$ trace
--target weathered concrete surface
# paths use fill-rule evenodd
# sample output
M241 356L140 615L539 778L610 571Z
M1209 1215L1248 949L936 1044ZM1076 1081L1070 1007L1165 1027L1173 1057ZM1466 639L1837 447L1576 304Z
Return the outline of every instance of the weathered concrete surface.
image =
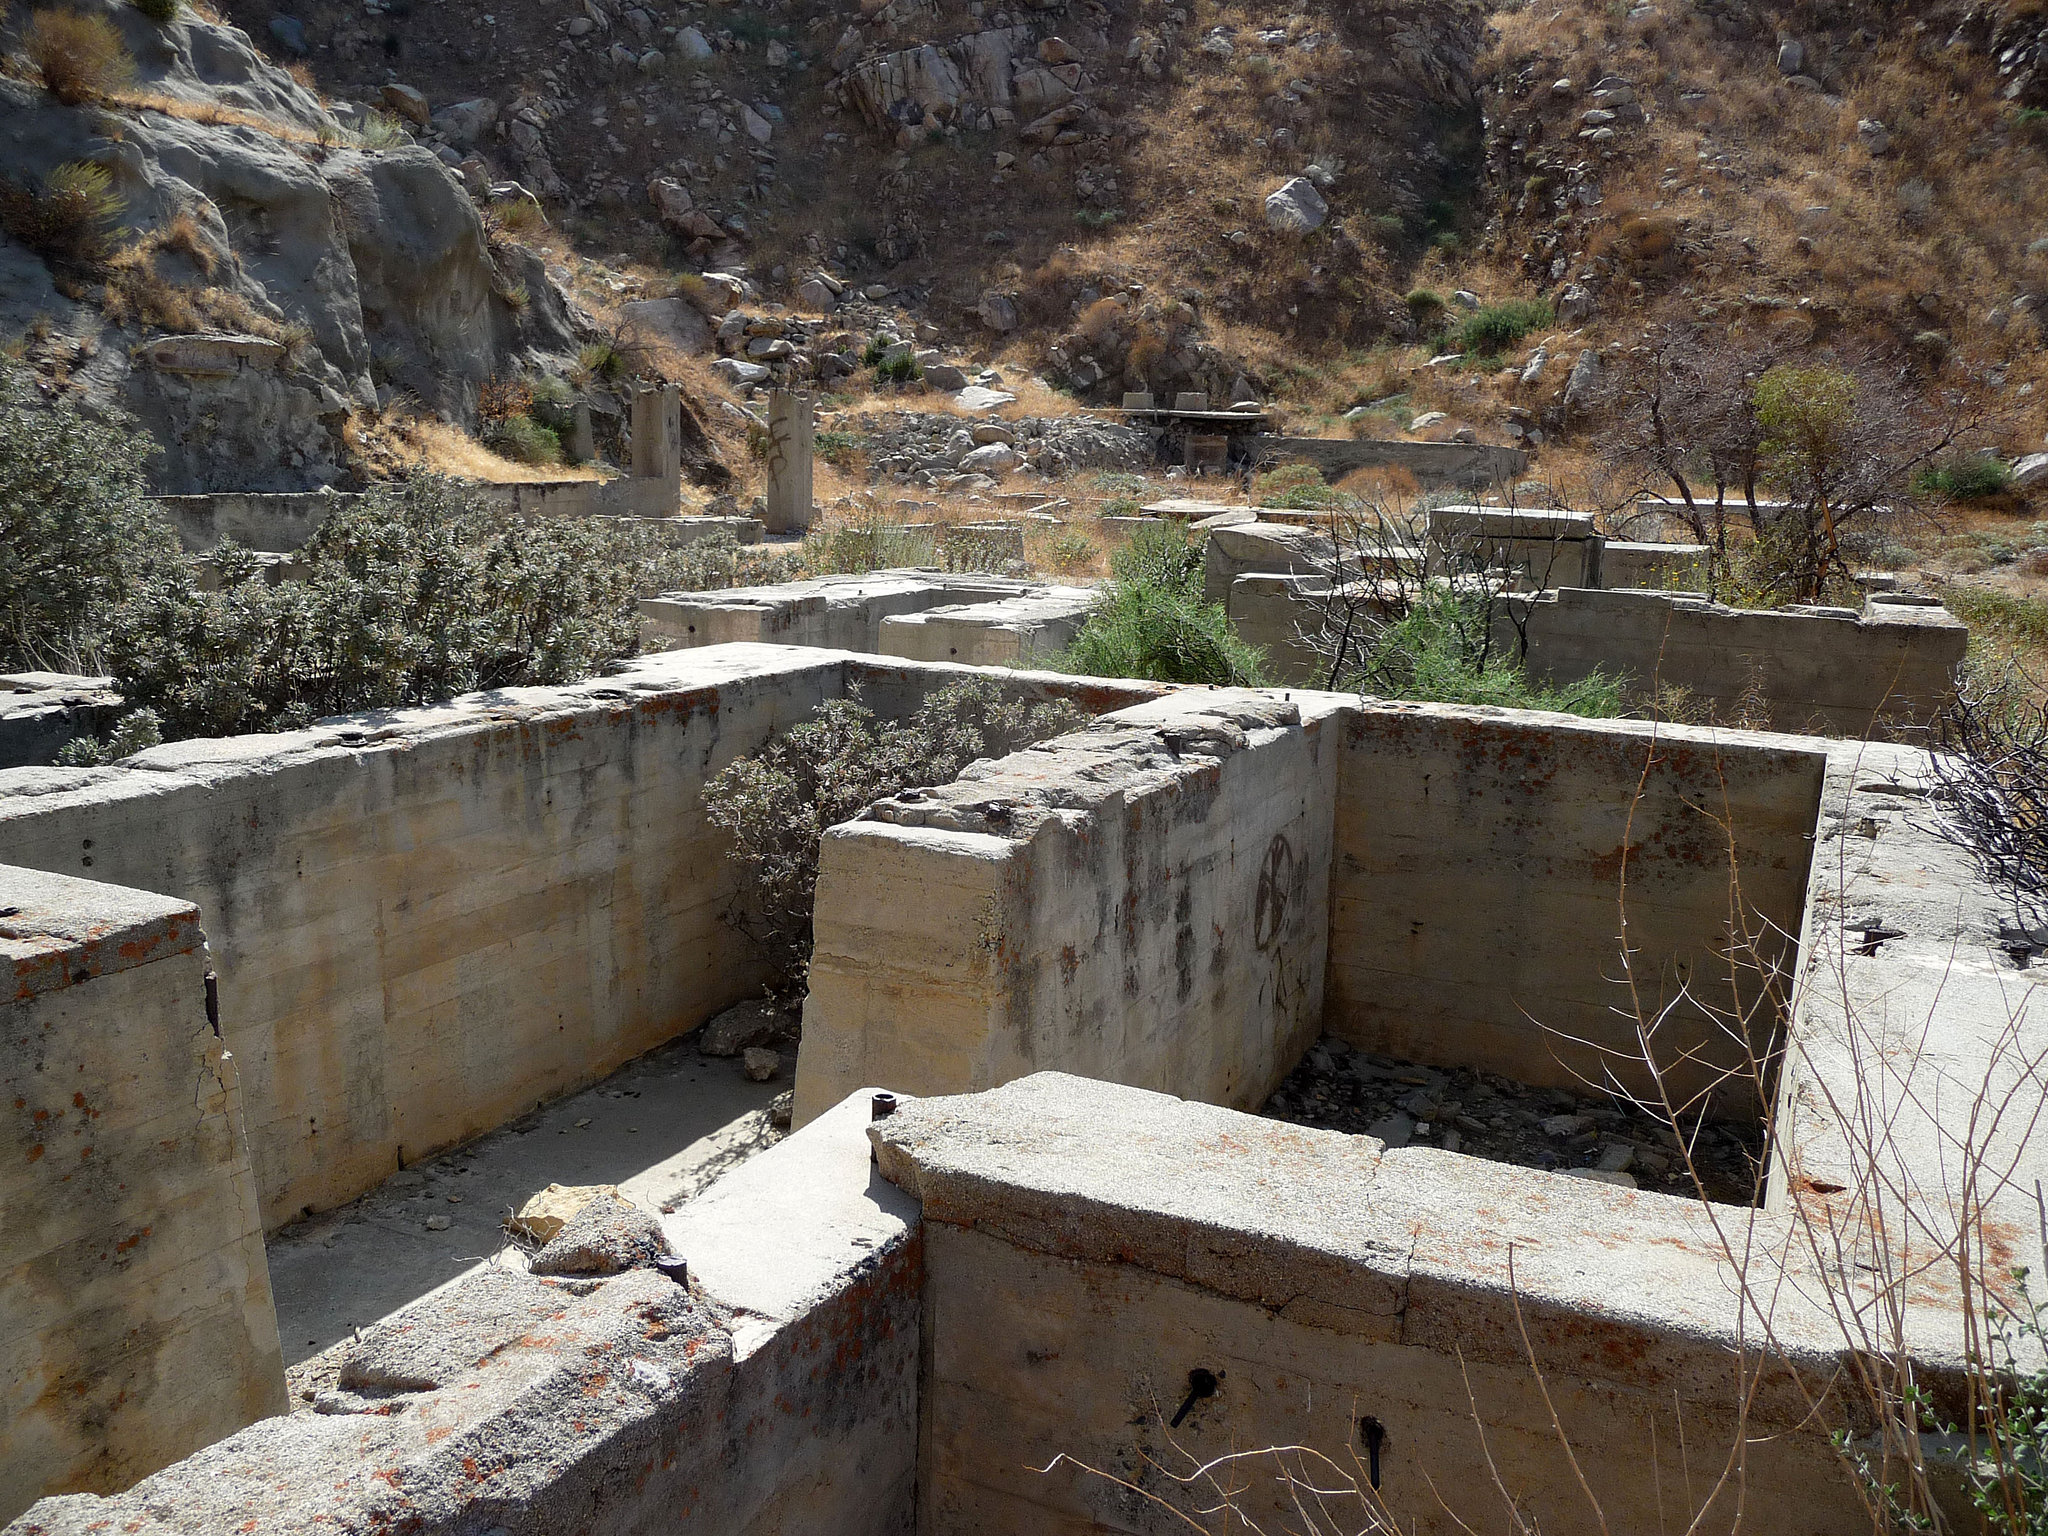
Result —
M66 744L80 737L93 735L119 711L122 702L111 677L33 671L0 675L0 769L51 763Z
M687 1290L646 1267L600 1281L552 1282L502 1268L477 1273L363 1334L322 1412L265 1421L114 1497L46 1500L8 1530L8 1536L82 1536L89 1531L210 1533L405 1529L423 1536L627 1536L689 1528L756 1536L800 1530L826 1536L907 1536L913 1521L922 1254L915 1203L872 1172L863 1098L755 1160L670 1225L694 1279Z
M1770 1207L1840 1232L1910 1234L1911 1253L1858 1236L1857 1266L1888 1294L1914 1280L1948 1297L1957 1322L1965 1300L1953 1254L1959 1237L1998 1287L2040 1251L2038 1189L2048 1177L2048 1129L2041 1126L2038 1064L2048 1052L2048 969L2040 965L2040 932L2026 933L2011 892L1985 877L1947 819L1924 752L1886 743L1832 742L1783 1073L1778 1082L1778 1133L1767 1198Z
M1311 528L1260 522L1211 528L1204 549L1204 597L1207 602L1226 603L1235 579L1247 573L1330 577L1340 568L1338 544L1328 533Z
M1640 542L1607 539L1601 553L1601 584L1605 589L1696 587L1704 584L1711 548L1703 544Z
M811 397L774 389L769 396L766 466L768 481L763 522L769 531L780 533L803 532L811 526L815 513L813 485L814 408Z
M0 1183L0 1518L10 1518L43 1493L114 1490L282 1406L284 1382L234 1063L207 1018L204 941L191 903L65 876L0 866L0 962L8 979L0 1037L0 1101L10 1126Z
M1561 1430L1616 1533L1683 1527L1706 1504L1702 1529L1730 1530L1740 1508L1770 1510L1773 1529L1847 1533L1869 1528L1846 1470L1826 1440L1829 1416L1810 1418L1806 1391L1817 1390L1846 1352L1822 1308L1790 1299L1774 1309L1775 1358L1748 1348L1755 1383L1746 1420L1742 1362L1754 1330L1727 1245L1748 1243L1797 1264L1793 1235L1772 1216L1723 1216L1723 1235L1698 1205L1434 1151L1383 1145L1049 1072L970 1098L908 1104L872 1129L884 1173L918 1195L925 1213L927 1367L925 1452L919 1469L923 1529L944 1533L1041 1532L1048 1529L1164 1532L1178 1524L1076 1461L1137 1482L1192 1512L1206 1488L1177 1491L1160 1473L1191 1471L1195 1460L1272 1446L1312 1446L1363 1484L1366 1470L1360 1424L1368 1415L1384 1427L1381 1496L1401 1530L1493 1529L1505 1500L1534 1528L1600 1528L1558 1443ZM1290 1495L1269 1459L1239 1464L1232 1479L1250 1517L1269 1529L1292 1529ZM1220 1377L1217 1393L1168 1427L1196 1367ZM1718 1470L1738 1437L1748 1437L1743 1477L1717 1483ZM1367 1523L1356 1499L1331 1500L1340 1527ZM1328 1466L1304 1469L1321 1487L1342 1486Z
M1825 758L1811 741L1545 714L1388 703L1361 707L1343 735L1326 1027L1352 1044L1405 1059L1490 1070L1535 1085L1647 1088L1637 1021L1660 1019L1654 1045L1675 1093L1697 1092L1770 1041L1776 1009L1751 1010L1746 1029L1731 1032L1700 1003L1753 1002L1766 986L1782 1000L1801 923ZM1756 1115L1752 1089L1729 1091L1726 1114ZM1742 940L1744 963L1731 972L1730 945Z
M780 584L702 593L673 593L640 601L643 640L649 648L674 649L740 642L813 647L874 654L882 651L882 625L891 617L968 604L997 603L1045 589L1030 583L990 577L956 577L928 571L894 570L851 576L833 575Z
M0 772L0 859L172 892L200 905L221 975L222 1022L242 1068L252 1147L267 1226L346 1202L406 1164L473 1137L670 1039L760 986L759 961L722 921L730 889L722 838L705 823L698 798L706 778L806 715L841 688L841 657L781 647L648 657L616 676L565 688L514 689L427 708L327 722L304 732L173 744L141 754L117 769Z
M1662 689L1681 690L1719 719L1762 714L1773 729L1852 737L1924 727L1954 691L1956 673L1967 647L1968 629L1943 608L1872 600L1860 616L1845 612L1736 610L1686 594L1571 590L1496 601L1495 640L1505 654L1521 654L1531 677L1560 684L1582 679L1596 669L1627 677L1630 696L1645 701Z
M967 771L956 783L889 799L824 837L815 918L816 941L798 1072L795 1119L801 1125L865 1080L919 1093L992 1087L1046 1064L1244 1106L1261 1102L1319 1031L1328 936L1327 892L1341 698L1312 695L1295 704L1245 690L1189 691L1124 710L1086 730Z
M885 617L880 624L879 647L882 654L983 666L1016 665L1049 657L1068 645L1103 596L1093 588L1042 585L992 602L959 604Z
M1385 440L1305 438L1260 434L1244 438L1243 449L1254 462L1298 460L1315 464L1327 479L1334 480L1361 468L1398 467L1409 471L1423 487L1451 485L1470 490L1481 490L1515 480L1528 469L1528 455L1519 449L1483 445Z
M1558 588L1596 588L1603 585L1602 564L1604 537L1596 529L1591 514L1535 509L1447 505L1427 512L1427 539L1434 557L1455 573L1473 569L1507 572L1511 591L1539 591Z
M329 1349L354 1331L452 1283L504 1245L503 1218L549 1184L613 1186L650 1209L677 1204L778 1139L768 1114L771 1098L790 1087L794 1053L777 1081L751 1083L735 1063L704 1060L687 1037L641 1057L584 1092L566 1096L448 1154L411 1166L359 1199L273 1233L266 1249L286 1364L293 1367ZM449 1224L439 1231L426 1225L439 1217Z
M1266 658L1267 677L1276 684L1310 688L1330 686L1330 662L1323 650L1322 630L1332 597L1328 576L1246 573L1232 579L1225 602L1226 614L1239 638L1259 648Z

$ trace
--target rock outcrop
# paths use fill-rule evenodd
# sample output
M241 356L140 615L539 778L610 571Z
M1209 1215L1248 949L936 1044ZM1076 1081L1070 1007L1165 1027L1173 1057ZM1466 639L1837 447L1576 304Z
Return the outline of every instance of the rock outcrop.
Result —
M559 366L575 346L566 307L531 252L494 248L460 180L425 147L364 148L307 89L263 59L240 30L198 19L188 9L160 27L120 0L83 0L119 25L137 62L135 88L104 104L64 106L34 84L0 78L0 172L18 187L37 188L57 167L78 161L104 167L120 209L114 267L53 262L0 231L0 338L55 331L84 342L68 379L101 405L131 410L163 445L154 476L165 491L308 489L344 475L343 422L404 392L453 421L473 426L479 385L508 368ZM189 345L144 345L166 335L187 335Z

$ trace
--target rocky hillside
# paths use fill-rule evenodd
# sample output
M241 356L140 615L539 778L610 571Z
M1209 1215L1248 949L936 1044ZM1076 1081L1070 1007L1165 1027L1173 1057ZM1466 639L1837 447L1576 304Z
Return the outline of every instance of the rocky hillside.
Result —
M55 98L20 48L32 15L17 10L0 39L12 49L0 89L0 336L39 367L47 383L125 407L147 424L165 449L155 476L167 490L305 488L347 478L356 459L350 431L400 394L429 412L474 424L479 387L497 373L572 359L578 347L566 308L534 252L488 241L478 212L459 180L427 147L357 148L315 93L263 58L240 31L184 11L161 26L122 0L90 0L73 11L108 19L133 62L125 82L70 105Z

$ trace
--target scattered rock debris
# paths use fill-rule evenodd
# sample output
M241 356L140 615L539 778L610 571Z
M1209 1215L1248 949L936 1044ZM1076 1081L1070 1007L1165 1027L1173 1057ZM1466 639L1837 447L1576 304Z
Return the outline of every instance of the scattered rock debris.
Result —
M1431 1067L1362 1051L1327 1036L1312 1048L1265 1104L1262 1114L1291 1123L1377 1137L1392 1147L1426 1144L1502 1162L1667 1193L1690 1195L1696 1191L1677 1137L1658 1115L1625 1101L1586 1092L1531 1086L1489 1072ZM1763 1160L1761 1129L1729 1122L1708 1122L1692 1136L1692 1162L1709 1198L1723 1203L1754 1204Z

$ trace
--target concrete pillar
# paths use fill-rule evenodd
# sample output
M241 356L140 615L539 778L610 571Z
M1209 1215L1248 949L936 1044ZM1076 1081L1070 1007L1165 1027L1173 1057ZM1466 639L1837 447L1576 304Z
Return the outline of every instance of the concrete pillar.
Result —
M681 465L680 418L680 392L677 385L637 388L633 396L630 440L633 476L637 478L658 478L680 484Z
M574 405L564 443L565 455L570 462L579 464L587 462L596 456L593 424L589 407L586 402L579 401Z
M811 525L813 510L813 414L811 397L780 390L771 392L769 400L767 465L769 478L764 523L769 532L803 532Z

